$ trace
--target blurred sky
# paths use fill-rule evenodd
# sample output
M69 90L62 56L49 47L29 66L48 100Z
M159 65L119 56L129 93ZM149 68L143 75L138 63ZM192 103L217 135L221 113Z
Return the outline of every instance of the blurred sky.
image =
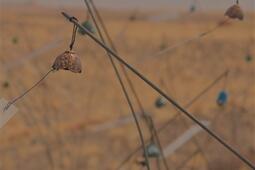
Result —
M218 10L224 9L234 2L236 1L234 0L94 0L96 4L100 6L100 7L118 9L124 9L122 8L131 9L157 9L162 8L166 9L169 8L169 9L173 8L184 9L189 7L192 3L197 1L198 5L200 5L202 9L220 9ZM82 0L0 0L1 4L1 5L8 4L24 4L34 2L41 4L48 5L52 6L53 5L57 6L62 5L79 6L84 5ZM239 0L243 8L247 10L251 10L255 11L255 0Z

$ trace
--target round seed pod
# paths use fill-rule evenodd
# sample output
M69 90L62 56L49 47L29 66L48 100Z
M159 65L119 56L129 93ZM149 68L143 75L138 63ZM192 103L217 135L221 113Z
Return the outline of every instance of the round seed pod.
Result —
M161 156L160 155L160 151L158 147L154 144L152 144L154 143L150 144L146 147L146 151L148 156L149 157L153 158Z
M243 12L239 5L237 4L234 5L227 9L226 13L225 11L225 16L227 16L232 19L236 19L243 20L244 16Z
M83 22L82 25L84 27L88 30L89 30L90 33L94 34L96 32L94 28L92 23L88 20L87 20ZM79 28L78 31L81 35L85 35L87 33L85 31Z
M155 102L155 106L158 108L161 108L166 105L166 99L162 97L158 97Z
M61 54L56 58L52 67L55 70L68 70L75 73L81 73L82 71L82 67L81 63L80 58L75 52L71 51L65 51L65 52Z
M222 91L218 94L217 103L219 106L222 106L226 104L228 99L228 95L226 91L222 90L224 91Z

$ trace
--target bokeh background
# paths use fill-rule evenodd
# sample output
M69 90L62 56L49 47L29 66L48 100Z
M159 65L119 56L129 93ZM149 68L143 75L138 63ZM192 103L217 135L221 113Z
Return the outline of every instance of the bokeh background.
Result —
M153 57L157 52L183 41L195 37L201 33L211 29L221 21L225 19L224 14L227 8L234 4L234 0L174 0L170 1L162 0L94 0L99 10L120 55L147 77L164 90L183 107L225 71L229 70L228 77L221 80L187 109L201 120L211 122L208 126L255 164L255 89L254 12L254 0L240 0L240 5L244 12L245 17L243 21L231 20L211 33L204 37L187 44L182 45L158 57ZM52 74L35 89L21 100L14 105L20 110L0 131L0 170L114 170L140 143L138 133L120 86L104 50L95 43L87 36L78 33L74 49L81 58L83 69L83 74L76 74L66 71L59 71ZM39 1L11 0L0 0L0 47L1 51L0 62L0 97L10 100L19 95L29 88L49 70L56 56L68 50L73 26L60 13L65 11L77 17L81 23L87 19L87 8L82 0L43 0ZM202 131L166 158L170 169L201 170L245 170L249 168L204 132ZM171 104L163 102L162 107L158 107L155 103L160 96L132 73L127 71L147 113L151 114L157 128L170 120L173 121L158 135L164 149L195 125L186 117L178 112ZM141 159L143 154L141 149L124 165L122 169L146 169L136 162ZM226 91L229 97L227 103L223 106L217 105L217 97L222 90ZM150 134L141 116L140 121L145 138L149 139ZM142 115L129 88L128 89L137 115ZM157 169L157 160L151 157L150 162L152 169ZM165 169L161 160L161 168Z

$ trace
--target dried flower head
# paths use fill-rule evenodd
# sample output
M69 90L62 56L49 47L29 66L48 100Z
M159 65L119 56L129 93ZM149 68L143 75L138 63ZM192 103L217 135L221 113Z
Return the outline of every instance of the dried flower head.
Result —
M75 52L71 51L65 51L65 52L59 55L56 59L52 67L55 70L60 70L60 69L64 70L68 70L75 73L81 73L82 71L82 67L81 63L80 58Z
M237 4L234 5L227 9L227 10L225 14L225 16L228 16L229 18L243 20L244 16L243 12L239 5Z

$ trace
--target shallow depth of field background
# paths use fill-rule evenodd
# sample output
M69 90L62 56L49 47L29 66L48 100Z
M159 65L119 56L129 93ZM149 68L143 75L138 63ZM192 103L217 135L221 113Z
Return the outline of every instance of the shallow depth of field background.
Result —
M119 50L119 54L165 91L183 106L214 80L218 76L228 68L230 72L227 81L227 90L229 94L229 101L225 107L219 107L216 103L218 93L223 89L224 81L219 83L193 105L188 110L201 120L211 121L211 128L255 163L255 60L246 62L247 50L255 57L254 45L250 42L254 34L254 9L243 0L245 4L245 17L244 21L233 20L206 37L189 44L180 47L158 58L150 58L145 56L151 56L164 47L192 37L213 27L224 18L224 12L233 2L229 1L218 8L210 9L200 0L201 5L193 15L188 13L189 5L176 8L171 6L174 12L168 12L166 5L161 11L159 7L153 9L141 8L130 7L124 10L105 8L101 5L100 11L112 38ZM0 131L0 170L113 170L135 148L140 144L137 131L134 122L105 131L98 131L97 127L102 124L130 116L131 114L109 61L103 50L89 38L78 34L74 49L82 59L83 74L76 74L65 71L59 71L52 74L38 87L15 105L20 111ZM79 6L70 6L60 1L56 5L50 6L35 3L17 4L13 3L9 4L1 2L0 33L0 46L1 50L0 61L0 91L1 97L10 100L32 86L51 66L56 56L68 49L72 30L72 26L59 12L64 11L76 16L80 21L86 20L86 7L81 1ZM211 170L242 170L249 169L233 155L205 133L201 132L195 137L209 161L208 166L202 154L194 155L183 169L188 170L206 170L209 166ZM157 127L172 118L178 112L169 104L158 110L154 105L155 100L159 95L130 72L128 72L138 92L146 111L152 114ZM173 121L160 135L162 145L166 146L187 130L183 122L186 117L182 116ZM167 158L170 168L176 168L196 150L194 143L190 141L180 149L172 156ZM35 58L27 58L32 52L56 40L60 42L56 47ZM135 162L143 153L139 152L125 165L123 169L143 169ZM135 11L137 15L137 20L130 22L129 18ZM163 16L164 20L152 20L150 16ZM141 121L145 136L149 137L145 124ZM151 160L152 169L155 169L155 161ZM3 68L10 66L8 72ZM10 83L8 87L4 86L6 82ZM137 105L135 105L137 113L139 112ZM194 124L189 121L190 127Z

